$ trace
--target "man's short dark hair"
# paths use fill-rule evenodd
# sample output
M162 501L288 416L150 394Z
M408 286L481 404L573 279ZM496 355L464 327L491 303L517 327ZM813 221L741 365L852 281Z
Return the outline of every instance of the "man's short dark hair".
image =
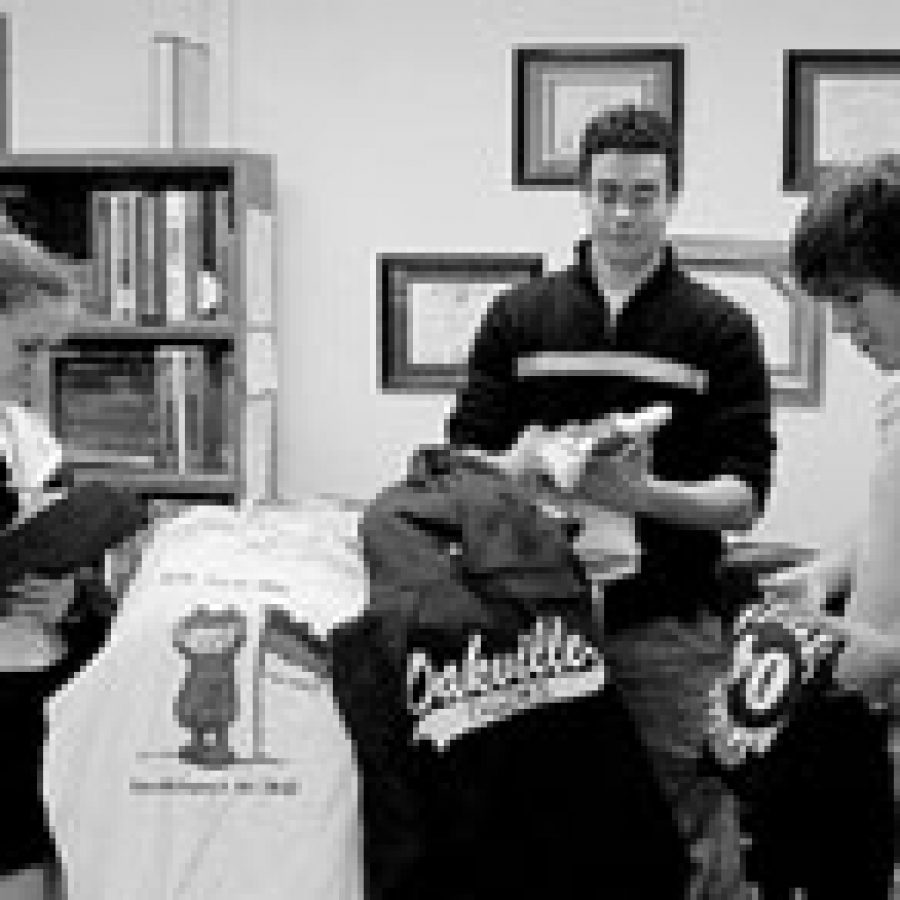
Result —
M669 189L673 194L678 181L678 154L674 132L670 121L657 110L628 104L607 109L589 121L583 131L579 151L579 182L583 186L589 183L593 155L611 151L641 153L660 153L666 156Z
M814 295L826 296L840 292L840 285L852 282L875 281L890 289L900 290L900 155L885 155L839 170L820 182L795 226L790 248L791 269L800 284Z

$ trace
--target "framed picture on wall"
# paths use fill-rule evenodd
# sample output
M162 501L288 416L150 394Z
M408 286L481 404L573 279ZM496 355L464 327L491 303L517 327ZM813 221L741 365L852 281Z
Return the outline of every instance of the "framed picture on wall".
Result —
M464 382L466 364L471 341L488 306L497 295L515 285L541 275L544 268L543 256L530 254L407 253L403 254L379 254L377 258L377 281L379 328L379 385L382 390L414 392L453 392Z
M676 186L680 178L680 164L683 129L683 87L684 49L679 45L548 45L513 48L513 183L525 187L571 188L577 186L577 166L580 137L586 122L605 109L626 103L656 108L670 119L677 137L678 161L671 176Z
M855 163L866 157L892 151L900 153L900 50L786 50L785 55L784 90L784 149L783 190L798 192L810 190L816 179L833 167Z
M794 283L789 273L787 245L779 242L733 238L727 239L681 236L672 240L678 260L694 278L718 290L753 314L762 336L766 360L771 371L774 404L794 406L816 406L821 402L824 385L825 320L822 308Z

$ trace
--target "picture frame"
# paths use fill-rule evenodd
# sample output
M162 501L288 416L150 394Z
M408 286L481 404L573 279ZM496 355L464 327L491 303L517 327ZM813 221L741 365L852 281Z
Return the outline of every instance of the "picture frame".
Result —
M628 102L656 108L670 119L677 142L676 160L669 174L672 185L677 189L681 176L681 152L683 145L684 48L680 45L650 45L617 44L613 45L557 45L523 46L513 48L513 184L518 187L572 189L578 186L578 148L583 127L590 118L602 109Z
M760 331L771 376L773 405L814 408L822 402L824 392L825 314L821 306L796 284L789 271L787 244L782 242L739 238L723 238L683 235L672 237L673 249L680 266L692 277L718 290L753 314Z
M900 50L806 50L788 49L784 56L783 165L782 187L785 192L808 192L822 176L836 167L851 165L867 157L890 151L900 151Z
M469 346L483 314L494 297L512 286L542 275L544 271L544 259L540 254L518 253L379 253L377 257L377 297L379 332L379 388L384 391L439 393L453 392L464 383Z

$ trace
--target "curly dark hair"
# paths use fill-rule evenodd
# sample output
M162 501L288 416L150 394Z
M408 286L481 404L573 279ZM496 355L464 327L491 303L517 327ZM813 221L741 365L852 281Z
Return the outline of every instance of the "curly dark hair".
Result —
M790 268L801 285L814 295L827 296L839 293L841 285L851 282L875 281L890 289L900 290L900 155L882 155L853 166L843 167L819 183L796 223L790 246Z
M678 179L678 152L673 128L669 120L656 109L627 104L606 109L587 123L582 134L579 151L579 180L582 185L587 184L590 175L592 155L610 151L660 153L666 156L669 188L673 192Z

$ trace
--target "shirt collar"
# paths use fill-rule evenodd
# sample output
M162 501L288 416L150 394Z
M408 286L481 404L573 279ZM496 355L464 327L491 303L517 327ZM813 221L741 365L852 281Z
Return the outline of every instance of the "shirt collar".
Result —
M674 255L670 244L664 244L657 255L641 274L629 296L629 301L639 294L642 296L655 294L657 286L670 279L675 267ZM582 238L576 243L574 273L580 282L594 294L604 295L604 289L595 279L592 262L592 246L589 238Z
M608 266L602 261L598 261L592 247L590 250L589 259L593 275L599 290L606 295L613 295L626 303L661 265L663 258L663 250L661 246L652 257L627 283L614 289L611 285L611 273Z

